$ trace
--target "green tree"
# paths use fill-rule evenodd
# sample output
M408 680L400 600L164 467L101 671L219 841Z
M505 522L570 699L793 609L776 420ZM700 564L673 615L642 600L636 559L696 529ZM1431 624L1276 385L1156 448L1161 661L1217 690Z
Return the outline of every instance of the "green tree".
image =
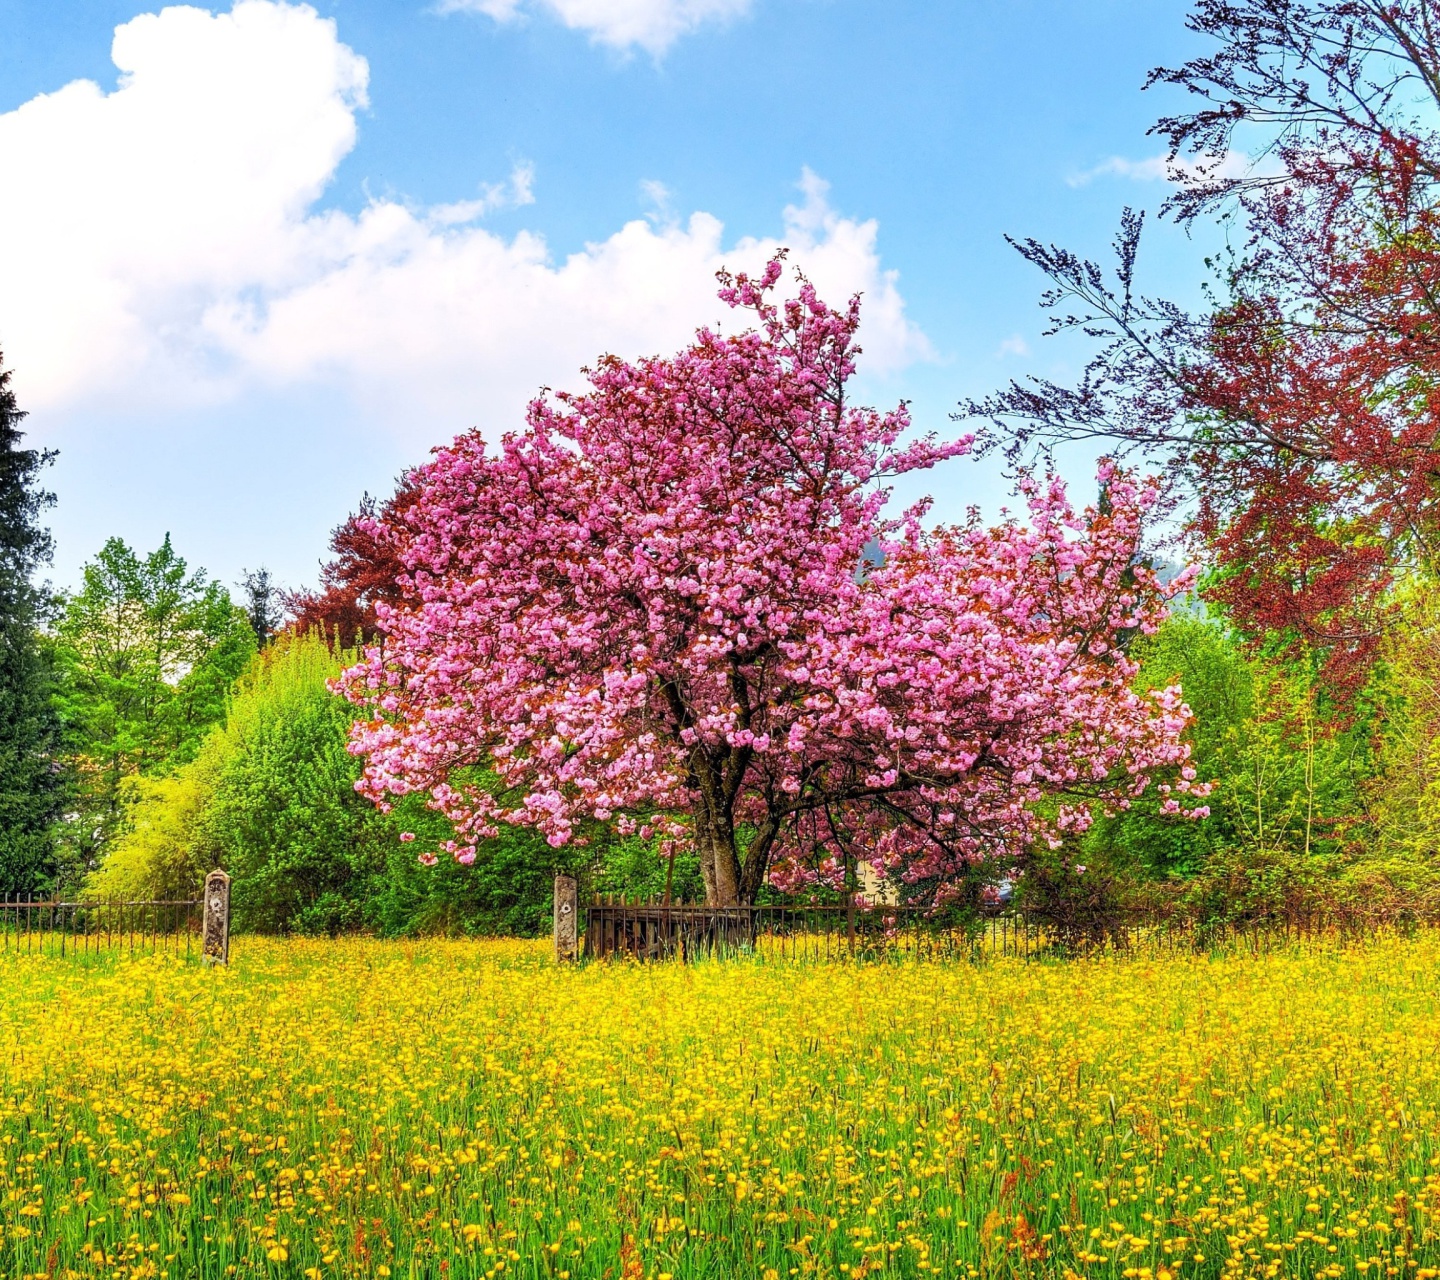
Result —
M1363 783L1370 839L1352 844L1346 876L1370 901L1425 896L1440 901L1440 589L1432 582L1416 578L1398 592L1402 622L1385 639L1373 686L1380 713L1375 730L1378 757L1375 770Z
M1283 662L1252 652L1221 622L1194 614L1176 614L1154 636L1138 639L1132 652L1142 661L1138 687L1149 689L1180 683L1194 716L1189 736L1199 779L1215 784L1209 800L1211 817L1195 824L1161 816L1158 796L1142 796L1130 810L1098 823L1087 842L1089 855L1161 875L1194 876L1218 857L1238 856L1259 868L1278 858L1329 858L1338 854L1362 805L1358 788L1371 767L1365 716L1344 730L1327 729L1323 692L1310 665L1293 660Z
M245 594L245 609L259 648L264 648L277 634L284 620L283 591L273 578L268 569L263 566L255 572L243 570L240 584Z
M40 513L55 501L38 485L38 474L54 455L20 447L23 416L10 383L10 372L0 358L0 891L33 891L53 875L52 827L63 802L62 778L58 767L59 726L52 702L50 666L37 634L47 603L46 593L33 582L37 569L49 560L52 542L40 522Z
M228 691L255 653L255 638L245 612L234 605L224 587L199 571L191 573L167 537L155 552L140 557L120 539L111 539L84 569L81 589L66 600L56 633L56 650L61 676L60 704L76 779L77 815L67 832L73 858L83 867L93 867L124 821L127 779L167 770L193 759L207 730L223 718Z

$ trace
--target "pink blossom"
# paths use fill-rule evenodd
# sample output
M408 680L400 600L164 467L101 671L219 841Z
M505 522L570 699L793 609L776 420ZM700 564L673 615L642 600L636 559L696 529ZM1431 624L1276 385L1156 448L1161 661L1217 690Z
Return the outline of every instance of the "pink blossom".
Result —
M887 518L888 480L967 453L973 439L902 441L910 426L904 405L885 414L847 402L859 309L830 310L807 283L784 305L769 299L781 268L772 262L760 278L722 277L722 299L754 313L755 329L727 338L705 330L676 357L596 363L587 393L543 395L530 405L525 426L489 451L478 432L459 437L416 475L416 500L385 530L406 563L401 605L380 610L387 636L340 683L370 717L356 726L351 748L366 758L361 790L378 802L420 791L455 824L460 862L503 823L537 827L555 848L584 839L587 823L696 845L712 902L751 898L765 878L784 888L841 881L858 859L944 888L984 857L1014 858L1090 824L1095 807L1121 808L1160 775L1168 813L1206 792L1186 774L1188 712L1178 688L1137 694L1123 637L1156 627L1172 595L1141 562L1144 523L1157 489L1104 461L1105 509L1076 510L1056 475L1021 477L1030 522L927 529L925 503ZM473 782L476 767L492 772L499 787Z

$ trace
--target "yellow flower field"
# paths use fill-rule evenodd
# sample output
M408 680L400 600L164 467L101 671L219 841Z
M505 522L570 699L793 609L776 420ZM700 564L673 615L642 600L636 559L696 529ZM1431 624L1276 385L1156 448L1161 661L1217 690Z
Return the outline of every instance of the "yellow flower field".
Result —
M933 1276L1121 1277L1157 1280L1218 1276L1437 1277L1440 1258L1440 936L1347 948L1312 945L1271 954L1030 964L596 966L557 971L541 943L237 942L232 968L210 971L183 960L0 957L4 1082L0 1105L0 1276L534 1277L538 1280Z

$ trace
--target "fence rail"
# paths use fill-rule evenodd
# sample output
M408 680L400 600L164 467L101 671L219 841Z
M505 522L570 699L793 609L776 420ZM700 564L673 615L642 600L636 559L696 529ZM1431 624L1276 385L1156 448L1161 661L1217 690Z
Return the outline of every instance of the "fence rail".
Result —
M1005 909L965 921L937 916L924 907L837 905L779 905L716 907L608 900L585 906L582 954L588 958L680 959L742 954L791 959L834 960L853 958L981 958L1006 956L1024 959L1107 951L1182 950L1240 944L1257 950L1305 937L1325 935L1356 937L1407 922L1338 915L1268 916L1213 926L1182 916L1146 912L1064 923Z
M0 950L61 955L110 952L194 954L201 947L204 903L201 899L142 901L64 901L7 895L0 902Z
M777 905L719 907L612 902L593 903L585 909L584 955L591 958L684 959L748 952L781 958L822 960L878 956L959 956L979 949L990 953L1022 956L1038 953L1049 944L1043 928L1012 915L999 915L968 924L938 920L920 908L834 905Z

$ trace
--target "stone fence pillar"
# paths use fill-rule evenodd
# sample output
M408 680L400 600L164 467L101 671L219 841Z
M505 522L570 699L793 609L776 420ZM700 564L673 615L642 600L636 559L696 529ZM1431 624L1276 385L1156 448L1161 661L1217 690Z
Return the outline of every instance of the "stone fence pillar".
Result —
M204 909L202 943L202 956L207 963L228 964L230 921L230 899L231 879L222 869L210 872L204 883Z
M574 962L578 957L579 923L578 881L572 876L559 874L554 879L554 933L555 955L557 963Z

